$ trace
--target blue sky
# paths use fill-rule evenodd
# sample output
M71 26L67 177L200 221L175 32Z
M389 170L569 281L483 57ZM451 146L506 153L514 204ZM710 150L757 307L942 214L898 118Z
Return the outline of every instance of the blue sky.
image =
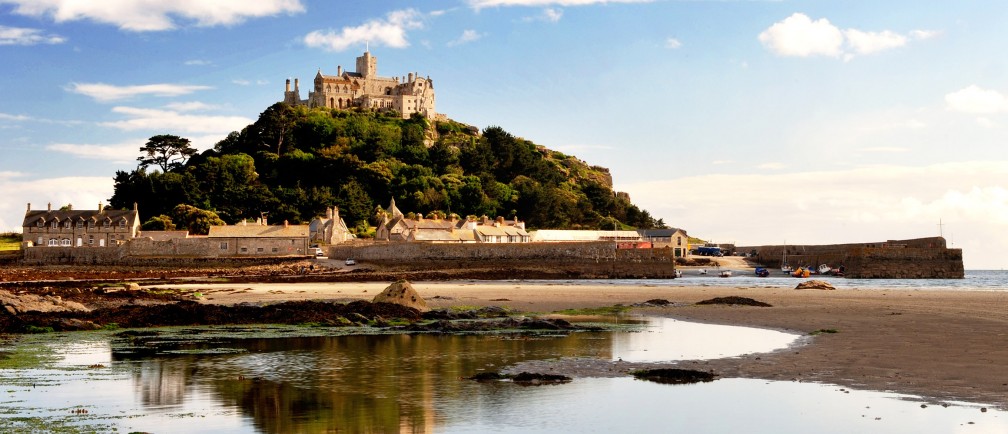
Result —
M996 1L702 1L498 0L333 2L301 0L138 1L0 0L0 230L18 230L27 202L93 208L111 196L114 171L134 169L139 147L152 135L168 133L188 137L202 150L254 120L267 106L281 99L285 78L301 78L303 98L317 69L333 74L338 64L350 69L367 44L378 60L378 75L400 77L412 71L434 79L438 112L481 128L497 124L515 135L611 169L616 187L654 215L705 239L742 244L859 242L943 235L963 250L967 268L1006 268L1008 259L1008 93L1008 9Z

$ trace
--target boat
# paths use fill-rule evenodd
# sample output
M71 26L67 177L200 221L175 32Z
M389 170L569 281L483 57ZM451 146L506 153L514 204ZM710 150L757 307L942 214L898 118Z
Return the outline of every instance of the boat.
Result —
M706 275L707 273L706 269L699 269L698 272L699 275Z
M832 268L826 264L821 264L818 268L817 270L819 275L825 275L830 274Z
M681 270L677 269L675 269L674 272L674 278L682 278L683 274Z
M719 272L719 277L731 277L731 274L732 276L731 270L723 270Z
M770 273L769 270L763 267L757 267L755 270L755 275L759 277L768 277Z
M797 268L799 269L794 270L791 274L791 276L795 277L804 278L810 277L811 273L810 269L802 267Z
M786 274L792 274L794 271L791 266L787 264L786 244L785 243L782 253L781 271Z

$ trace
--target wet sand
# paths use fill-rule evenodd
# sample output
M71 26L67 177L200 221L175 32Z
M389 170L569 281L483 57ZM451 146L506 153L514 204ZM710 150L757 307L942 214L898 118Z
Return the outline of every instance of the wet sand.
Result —
M848 387L901 392L938 400L957 400L986 403L1008 410L1008 292L912 290L842 290L830 291L743 287L664 287L642 283L638 285L574 285L564 282L457 282L414 282L414 286L432 307L498 305L530 312L550 312L562 309L634 304L657 298L690 305L674 307L636 309L640 312L700 322L771 328L805 334L822 329L835 329L837 333L815 335L800 347L731 359L683 363L699 369L711 369L723 376L833 383ZM315 299L344 300L369 299L382 290L388 283L321 283L317 284L232 284L211 288L197 284L209 303L261 302ZM730 295L744 296L774 305L768 308L741 306L693 306L696 301Z

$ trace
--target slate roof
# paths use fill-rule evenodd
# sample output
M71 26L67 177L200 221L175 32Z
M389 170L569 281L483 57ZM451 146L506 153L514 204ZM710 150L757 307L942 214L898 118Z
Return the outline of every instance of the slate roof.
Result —
M32 226L36 226L40 218L45 225L55 220L61 223L69 219L73 221L88 221L97 223L104 221L108 218L112 223L118 223L122 218L126 218L127 226L132 226L138 217L138 211L134 210L118 210L106 208L100 212L97 210L55 210L51 211L43 210L33 210L26 212L23 223L23 227Z
M268 226L260 225L228 225L226 226L211 226L208 235L209 238L297 238L302 237L307 238L309 235L309 229L308 225L272 225Z

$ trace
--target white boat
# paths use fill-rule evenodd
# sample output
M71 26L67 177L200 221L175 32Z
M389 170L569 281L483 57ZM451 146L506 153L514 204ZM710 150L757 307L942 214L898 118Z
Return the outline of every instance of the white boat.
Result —
M675 270L674 271L674 277L677 278L682 278L683 274L681 270L677 269Z
M721 277L731 277L732 273L731 274L731 270L722 270L719 275Z
M789 275L793 273L793 268L789 265L787 263L786 245L785 243L782 253L782 260L781 271L784 273Z
M818 274L823 275L829 274L832 270L831 267L825 264L822 264L817 268Z
M698 274L702 275L706 275L707 273L706 269L699 269L698 272Z

